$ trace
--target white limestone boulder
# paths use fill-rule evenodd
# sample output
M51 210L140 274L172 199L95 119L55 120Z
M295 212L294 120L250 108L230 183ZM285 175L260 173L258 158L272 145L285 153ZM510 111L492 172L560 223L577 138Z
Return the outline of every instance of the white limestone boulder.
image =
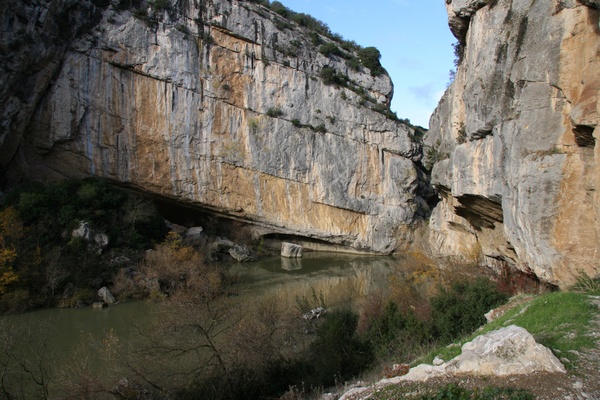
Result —
M302 246L287 242L283 242L282 244L281 251L281 255L282 257L293 258L297 258L302 257L302 256L303 247Z

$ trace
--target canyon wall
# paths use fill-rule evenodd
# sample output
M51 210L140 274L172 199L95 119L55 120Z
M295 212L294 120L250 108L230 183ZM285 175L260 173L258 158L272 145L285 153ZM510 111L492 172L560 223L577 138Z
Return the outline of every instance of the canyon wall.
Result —
M430 219L430 244L435 254L468 261L482 261L491 266L511 265L532 273L544 280L560 286L567 286L584 272L592 277L600 275L600 149L596 142L599 138L600 46L598 1L474 0L446 0L450 28L461 44L456 55L460 57L455 79L440 102L430 122L430 131L425 144L428 160L434 163L432 181L441 198Z
M432 164L431 181L441 200L429 215L430 185L421 163L422 147L413 128L392 118L388 109L394 88L388 76L356 65L358 51L252 2L231 0L198 1L84 0L8 0L0 11L0 66L4 78L0 82L0 177L4 186L25 177L40 179L98 176L257 225L261 234L289 234L369 252L388 253L415 243L414 224L430 218L422 243L436 256L463 262L479 262L498 269L505 265L522 269L558 286L568 286L580 274L599 276L600 212L598 152L600 71L599 2L595 0L446 0L450 28L459 41L457 74L432 117L424 145L426 165Z
M355 57L356 49L346 49L338 54L326 54L319 46L336 42L253 2L230 0L124 1L10 0L1 12L3 56L0 63L7 77L0 87L0 100L4 104L0 127L1 174L9 183L23 176L38 179L98 176L262 226L262 233L291 234L377 253L389 253L404 243L397 238L409 236L412 224L427 214L428 178L420 166L421 146L414 141L414 129L392 118L388 109L393 90L390 76L351 66L347 59Z

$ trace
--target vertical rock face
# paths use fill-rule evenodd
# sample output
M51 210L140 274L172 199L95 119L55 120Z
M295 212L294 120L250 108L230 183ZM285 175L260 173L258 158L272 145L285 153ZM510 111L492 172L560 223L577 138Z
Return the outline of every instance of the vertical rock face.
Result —
M445 94L432 117L427 142L429 159L436 162L432 172L432 182L439 190L442 200L432 213L430 240L435 253L474 260L482 257L490 266L506 263L534 273L542 279L561 286L569 285L582 271L593 277L600 274L599 252L600 248L600 168L599 128L600 54L599 15L598 2L569 0L553 1L515 0L482 1L446 0L449 23L454 34L461 42L462 57L455 80Z
M35 80L27 95L17 95L19 83L4 84L0 95L11 104L3 111L0 150L3 155L2 166L11 176L23 173L31 177L100 176L266 226L266 232L291 233L376 252L389 253L398 245L396 235L428 211L421 194L426 192L427 178L418 167L421 147L411 141L412 129L379 113L389 105L393 89L387 73L374 78L367 68L356 72L341 56L326 56L315 50L314 41L331 42L261 6L236 0L149 2L107 1L77 2L40 0L27 3L11 0L24 17L4 6L1 23L36 38L44 36L43 29L53 8L62 7L59 13L78 33L66 35L59 50L53 49L22 77ZM22 60L12 60L16 71L19 64L32 64L43 48L35 41L19 49ZM334 69L334 85L322 78L325 66ZM10 64L3 58L2 67Z
M0 10L0 26L2 30L0 37L0 72L3 76L0 80L0 172L3 172L13 160L18 147L22 142L24 132L31 119L37 105L60 67L61 60L73 38L87 31L102 18L101 8L95 7L89 0L34 0L32 1L4 1Z

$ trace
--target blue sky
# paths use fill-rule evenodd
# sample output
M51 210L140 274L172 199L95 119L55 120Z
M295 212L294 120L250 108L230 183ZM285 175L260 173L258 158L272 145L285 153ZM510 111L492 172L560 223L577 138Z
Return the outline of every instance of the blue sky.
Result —
M398 118L408 118L414 124L428 128L429 118L449 80L449 70L453 68L453 52L452 45L455 41L447 25L447 17L444 0L278 0L293 11L306 13L326 23L334 33L339 33L346 39L355 41L362 46L376 46L382 54L381 64L388 70L394 84L394 96L391 109L397 112Z

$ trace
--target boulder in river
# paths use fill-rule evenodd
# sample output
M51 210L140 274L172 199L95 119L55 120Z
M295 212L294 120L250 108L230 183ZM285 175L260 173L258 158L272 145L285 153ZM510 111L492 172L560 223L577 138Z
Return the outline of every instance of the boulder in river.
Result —
M281 256L289 258L297 258L302 257L302 250L303 250L302 246L295 244L287 242L283 242L282 244L281 251Z

